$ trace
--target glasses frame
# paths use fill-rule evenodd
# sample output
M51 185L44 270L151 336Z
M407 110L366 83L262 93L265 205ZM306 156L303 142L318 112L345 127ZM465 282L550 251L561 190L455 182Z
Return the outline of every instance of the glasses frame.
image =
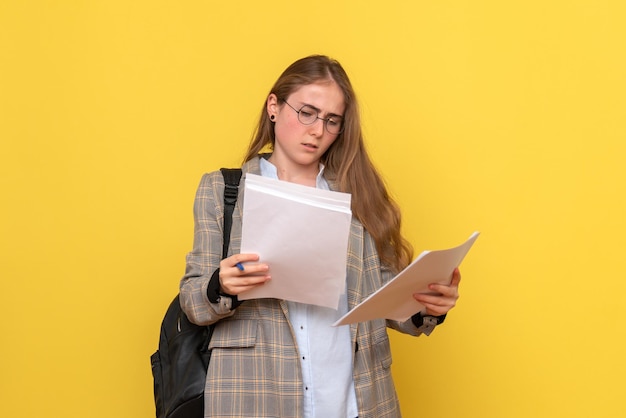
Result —
M307 104L304 105L298 110L287 102L286 100L281 100L286 104L298 114L298 121L305 126L309 126L314 124L318 119L323 121L324 128L328 133L333 135L337 135L341 134L344 130L345 126L345 121L343 117L338 115L336 116L341 118L341 126L338 132L331 132L328 128L328 122L333 118L331 117L327 118L323 118L319 116L319 111L312 106ZM306 123L301 120L301 112L304 107L308 107L315 112L316 119L309 123Z

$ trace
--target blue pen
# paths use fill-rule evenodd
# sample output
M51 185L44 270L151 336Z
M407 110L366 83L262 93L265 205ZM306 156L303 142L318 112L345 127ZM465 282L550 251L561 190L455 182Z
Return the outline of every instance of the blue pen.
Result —
M239 262L235 265L240 271L244 271L244 266Z

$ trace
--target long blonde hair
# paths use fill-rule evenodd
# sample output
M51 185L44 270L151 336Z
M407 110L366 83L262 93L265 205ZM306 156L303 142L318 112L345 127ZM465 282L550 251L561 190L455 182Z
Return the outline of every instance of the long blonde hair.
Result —
M345 107L344 120L344 130L324 154L321 159L328 177L336 182L339 191L352 194L351 206L354 215L374 239L381 262L397 273L411 262L413 255L412 245L401 235L401 216L399 208L395 201L391 198L383 181L370 159L364 145L358 106L355 94L348 77L340 63L324 55L313 55L301 59L290 65L277 80L268 95L274 93L280 101L284 101L301 86L329 80L335 81L344 94ZM274 124L269 118L265 103L262 109L259 121L244 161L248 161L256 157L266 147L273 148L275 140Z

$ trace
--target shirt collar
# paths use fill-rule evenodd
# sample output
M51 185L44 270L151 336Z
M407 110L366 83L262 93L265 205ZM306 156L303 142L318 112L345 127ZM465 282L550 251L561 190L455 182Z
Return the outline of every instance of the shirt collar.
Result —
M279 179L276 166L264 158L260 158L260 170L262 176L275 179ZM328 184L326 180L323 175L325 167L322 163L319 163L319 171L316 178L316 188L324 189L329 190Z

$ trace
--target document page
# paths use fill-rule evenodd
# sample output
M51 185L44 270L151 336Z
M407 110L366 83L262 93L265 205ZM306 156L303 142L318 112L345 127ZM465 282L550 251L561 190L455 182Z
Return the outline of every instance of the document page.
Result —
M243 208L241 253L258 253L261 262L269 264L271 280L237 296L241 300L260 298L277 298L338 309L340 295L345 291L348 236L351 223L350 194L318 189L247 173L245 183Z
M336 322L334 326L343 325L380 318L402 321L407 320L425 307L411 296L415 293L429 293L428 285L432 283L450 284L454 269L459 266L480 233L474 232L467 241L457 247L445 250L433 251L424 251L408 266L394 278L358 305Z

